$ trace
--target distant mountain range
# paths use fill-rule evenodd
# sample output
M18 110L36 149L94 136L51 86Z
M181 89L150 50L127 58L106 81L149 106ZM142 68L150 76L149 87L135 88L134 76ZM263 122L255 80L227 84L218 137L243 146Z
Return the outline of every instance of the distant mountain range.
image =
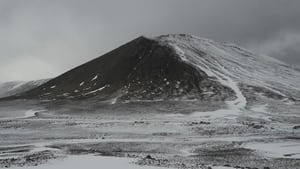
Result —
M0 98L16 95L16 94L25 92L32 89L37 87L45 83L51 79L42 79L44 80L28 81L18 81L6 82L0 83Z

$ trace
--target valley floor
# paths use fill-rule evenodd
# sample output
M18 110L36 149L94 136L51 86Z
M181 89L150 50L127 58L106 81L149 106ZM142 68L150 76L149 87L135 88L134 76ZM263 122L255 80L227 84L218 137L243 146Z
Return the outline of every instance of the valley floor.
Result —
M0 102L0 167L13 168L23 167L27 169L38 168L89 168L101 165L106 168L132 168L151 169L155 166L162 167L188 169L198 168L227 169L235 168L254 169L281 169L285 168L292 169L300 168L300 103L267 99L262 96L256 101L248 102L246 107L242 109L218 103L214 106L206 106L212 104L199 103L191 101L179 102L152 102L120 103L112 105L100 104L95 101L85 102L46 102L26 101Z

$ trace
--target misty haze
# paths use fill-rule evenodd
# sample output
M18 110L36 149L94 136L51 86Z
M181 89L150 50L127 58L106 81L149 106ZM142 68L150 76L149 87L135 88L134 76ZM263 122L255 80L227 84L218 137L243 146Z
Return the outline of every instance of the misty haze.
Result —
M199 169L300 169L300 20L300 1L260 0L245 1L237 0L192 0L188 1L176 0L127 0L123 1L111 0L29 0L25 1L11 0L1 0L0 8L0 168L23 169Z

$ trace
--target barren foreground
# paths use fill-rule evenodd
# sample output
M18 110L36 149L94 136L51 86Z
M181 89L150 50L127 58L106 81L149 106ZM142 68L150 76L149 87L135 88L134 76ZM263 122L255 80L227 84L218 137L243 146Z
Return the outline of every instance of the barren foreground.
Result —
M211 103L199 103L195 101L170 101L119 103L115 104L99 103L92 101L86 102L58 102L17 101L11 102L1 102L0 111L0 167L23 167L30 168L37 165L41 168L54 163L60 164L62 160L74 159L81 160L82 165L92 169L91 159L97 158L101 161L102 156L128 157L138 165L145 165L176 168L222 168L240 168L279 169L286 168L295 169L300 168L300 129L299 125L300 119L300 104L297 102L267 99L262 95L257 101L248 102L246 108L242 111L228 105L216 102L214 107ZM116 158L111 164L121 162L120 158Z

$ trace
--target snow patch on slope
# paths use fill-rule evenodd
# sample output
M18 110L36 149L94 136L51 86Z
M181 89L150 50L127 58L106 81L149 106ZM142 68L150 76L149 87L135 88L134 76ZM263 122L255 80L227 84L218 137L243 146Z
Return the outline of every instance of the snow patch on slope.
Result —
M82 82L78 85L81 86L82 86L86 83L84 82Z
M110 86L105 85L107 86L104 86L98 89L82 94L85 96L88 95L101 91L106 88Z
M98 77L98 75L97 75L93 77L91 81L93 81L97 79Z

